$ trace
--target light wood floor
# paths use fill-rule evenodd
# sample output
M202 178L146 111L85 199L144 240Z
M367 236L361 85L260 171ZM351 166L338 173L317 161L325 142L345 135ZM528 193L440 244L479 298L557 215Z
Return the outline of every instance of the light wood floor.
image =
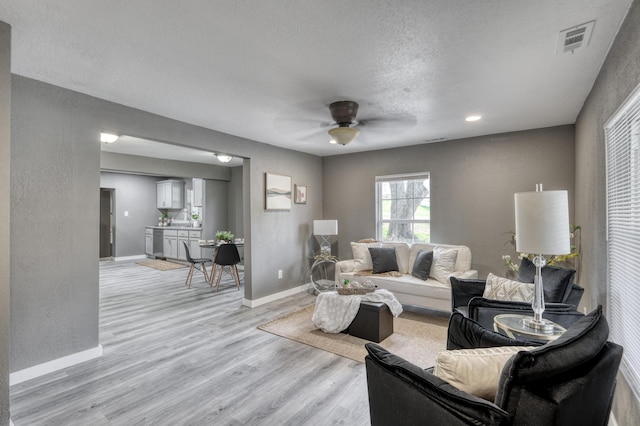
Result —
M243 287L239 292L227 274L218 294L211 290L200 274L194 276L191 290L184 286L187 269L159 271L130 262L100 262L101 285L100 341L105 354L100 358L11 387L11 415L15 426L54 425L315 425L369 425L365 365L255 329L258 325L314 302L313 295L303 293L251 309L241 306Z

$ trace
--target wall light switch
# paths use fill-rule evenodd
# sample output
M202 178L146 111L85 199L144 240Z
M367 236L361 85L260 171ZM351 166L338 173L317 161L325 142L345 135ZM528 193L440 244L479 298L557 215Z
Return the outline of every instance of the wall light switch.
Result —
M124 211L124 215L125 217L129 215L129 212L128 211Z
M281 279L283 278L283 272L282 270L278 270L278 278Z

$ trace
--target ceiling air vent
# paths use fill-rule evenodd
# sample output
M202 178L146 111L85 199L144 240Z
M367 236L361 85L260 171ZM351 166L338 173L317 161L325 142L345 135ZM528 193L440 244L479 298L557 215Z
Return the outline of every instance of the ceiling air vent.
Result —
M574 52L579 49L586 47L590 40L595 21L591 21L562 31L559 34L556 54L570 52Z

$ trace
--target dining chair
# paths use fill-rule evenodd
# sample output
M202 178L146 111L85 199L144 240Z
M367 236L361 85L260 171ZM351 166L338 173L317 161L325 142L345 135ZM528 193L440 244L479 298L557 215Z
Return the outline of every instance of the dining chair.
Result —
M210 280L210 286L217 274L216 287L216 292L218 290L222 275L225 267L229 267L229 271L235 280L237 288L238 290L240 287L240 283L237 265L241 261L238 250L236 245L232 243L227 243L219 246L215 255Z
M210 281L208 275L205 263L210 262L212 259L204 258L192 258L187 244L183 242L184 247L187 261L190 263L190 267L185 284L189 289L191 286L191 282L194 270L194 269L198 269L202 271L205 277L205 281L209 283L210 287L212 284L211 279Z

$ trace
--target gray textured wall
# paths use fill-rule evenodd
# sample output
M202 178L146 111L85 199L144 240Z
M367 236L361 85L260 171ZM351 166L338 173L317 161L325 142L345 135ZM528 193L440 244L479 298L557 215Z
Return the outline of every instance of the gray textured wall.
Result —
M214 239L216 230L229 230L229 210L228 206L229 194L229 182L216 180L205 180L205 202L203 224L203 233L202 237L205 239ZM237 212L242 218L243 211Z
M635 0L612 46L595 83L578 117L576 124L576 221L585 225L582 234L582 260L583 278L581 282L585 287L585 299L591 309L599 304L606 306L607 291L606 220L606 178L604 124L631 93L640 82L640 1ZM634 395L622 376L620 375L614 406L614 414L619 425L640 425L640 402Z
M428 171L431 175L431 241L439 243L462 244L471 247L474 267L483 278L489 272L503 275L507 272L501 259L502 254L515 254L506 243L510 236L504 233L514 229L514 192L535 190L535 184L542 182L545 189L568 189L571 204L574 191L574 128L571 125L421 145L409 147L324 158L324 218L339 219L339 257L351 257L349 242L375 236L375 197L374 182L375 176Z
M237 238L241 238L244 234L244 229L242 217L243 217L243 198L242 194L243 190L243 167L235 167L231 169L231 180L229 184L228 207L229 229L234 233Z
M230 168L207 164L180 161L160 159L155 158L120 154L108 152L101 152L101 160L100 162L102 171L116 171L133 172L158 176L180 176L186 178L202 178L207 179L230 180Z
M307 281L300 264L307 254L299 248L308 236L312 220L321 217L322 161L319 157L270 146L169 119L14 75L12 79L11 126L11 233L17 237L11 240L11 371L15 371L98 346L98 268L100 160L99 131L105 127L123 134L136 135L159 141L177 141L182 145L214 151L222 151L246 158L243 185L245 201L244 236L249 246L245 247L245 298L252 300L296 287ZM315 193L313 201L303 206L294 205L290 212L265 212L264 207L264 175L266 171L291 175L294 182L306 182ZM284 279L277 279L278 269L284 270ZM38 268L30 262L36 252Z
M122 257L144 255L145 251L145 226L152 225L157 225L160 213L156 205L156 183L159 179L155 177L118 173L101 172L100 177L100 187L114 189L113 211L115 232L114 241L114 257ZM129 216L123 215L126 210Z
M93 142L99 125L91 98L78 96L72 92L20 78L12 78L11 193L11 254L11 370L15 371L70 354L96 347L98 340L99 171L99 141Z
M11 47L11 27L4 22L0 22L0 425L7 425L9 421L9 411L10 337L10 203L10 144L11 88L10 59Z

